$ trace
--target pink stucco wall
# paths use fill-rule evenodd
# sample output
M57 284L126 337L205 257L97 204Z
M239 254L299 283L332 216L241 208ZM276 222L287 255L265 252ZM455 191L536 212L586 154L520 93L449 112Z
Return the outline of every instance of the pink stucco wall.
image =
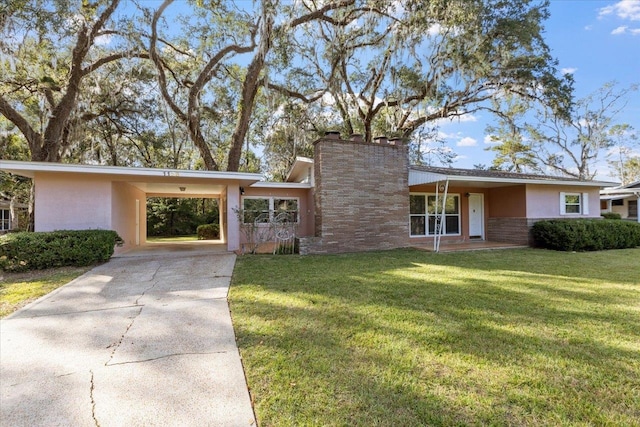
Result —
M146 240L146 194L137 188L124 182L112 182L112 229L116 230L124 242L123 246L115 248L117 252L125 251L136 246L136 235L139 231L139 243L143 245ZM136 200L139 200L139 228L136 224Z
M529 218L541 219L548 218L559 218L563 217L570 218L600 218L600 210L599 187L569 186L551 186L528 184L526 187L526 216ZM588 194L589 214L573 214L561 215L560 206L560 192Z
M81 176L73 174L63 174L37 173L35 179L35 231L49 231L67 229L71 230L92 229L111 229L111 210L112 192L111 183L102 179L89 176Z

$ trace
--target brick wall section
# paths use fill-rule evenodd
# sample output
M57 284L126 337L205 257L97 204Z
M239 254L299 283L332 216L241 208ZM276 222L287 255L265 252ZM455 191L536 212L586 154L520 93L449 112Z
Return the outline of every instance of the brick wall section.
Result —
M334 253L392 249L407 246L409 208L408 165L407 147L401 144L393 145L386 143L369 143L358 141L349 141L329 137L318 140L315 144L314 166L315 170L315 238L300 238L300 253L305 254Z
M534 241L531 232L532 226L538 221L550 218L505 218L496 217L488 219L487 236L487 240L492 241L525 245L534 246Z

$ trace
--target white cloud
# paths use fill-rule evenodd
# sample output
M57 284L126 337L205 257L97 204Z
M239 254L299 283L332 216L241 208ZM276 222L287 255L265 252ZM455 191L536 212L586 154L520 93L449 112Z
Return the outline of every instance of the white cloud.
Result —
M574 74L578 69L574 67L570 67L566 68L562 68L561 71L563 75L568 74Z
M438 23L431 25L427 31L429 36L434 37L439 35L442 31L442 26Z
M591 31L593 28L593 26L591 25L586 25L584 28L585 31Z
M458 141L456 145L459 147L469 147L476 146L477 144L477 140L473 138L469 137L465 137Z
M639 36L640 34L640 28L635 28L637 29L631 29L630 32L633 36Z
M615 13L618 17L627 20L636 21L640 21L640 1L636 0L622 0L617 3L600 9L599 17L601 17Z
M613 35L617 35L624 34L626 31L628 27L626 26L620 26L616 28L610 33Z
M499 141L495 135L485 135L484 138L484 144L495 145L501 144L502 143L500 140Z

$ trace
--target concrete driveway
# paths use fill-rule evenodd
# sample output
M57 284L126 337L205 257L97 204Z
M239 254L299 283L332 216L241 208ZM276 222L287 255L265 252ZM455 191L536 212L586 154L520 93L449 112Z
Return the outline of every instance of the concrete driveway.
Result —
M169 247L159 250L157 246L151 250L131 252L96 268L0 322L0 426L247 426L256 424L236 343L226 298L236 255L199 247L195 250L173 250Z

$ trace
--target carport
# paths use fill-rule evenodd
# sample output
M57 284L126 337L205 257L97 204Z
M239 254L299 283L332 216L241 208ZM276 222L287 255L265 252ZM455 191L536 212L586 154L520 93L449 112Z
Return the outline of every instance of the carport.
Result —
M123 252L146 243L146 197L213 198L219 199L221 239L229 252L240 249L240 236L237 212L239 208L241 188L246 187L262 179L262 175L252 173L144 168L10 161L1 160L0 170L17 175L33 178L35 187L35 231L49 231L67 229L111 229L117 231L126 243L116 251Z

